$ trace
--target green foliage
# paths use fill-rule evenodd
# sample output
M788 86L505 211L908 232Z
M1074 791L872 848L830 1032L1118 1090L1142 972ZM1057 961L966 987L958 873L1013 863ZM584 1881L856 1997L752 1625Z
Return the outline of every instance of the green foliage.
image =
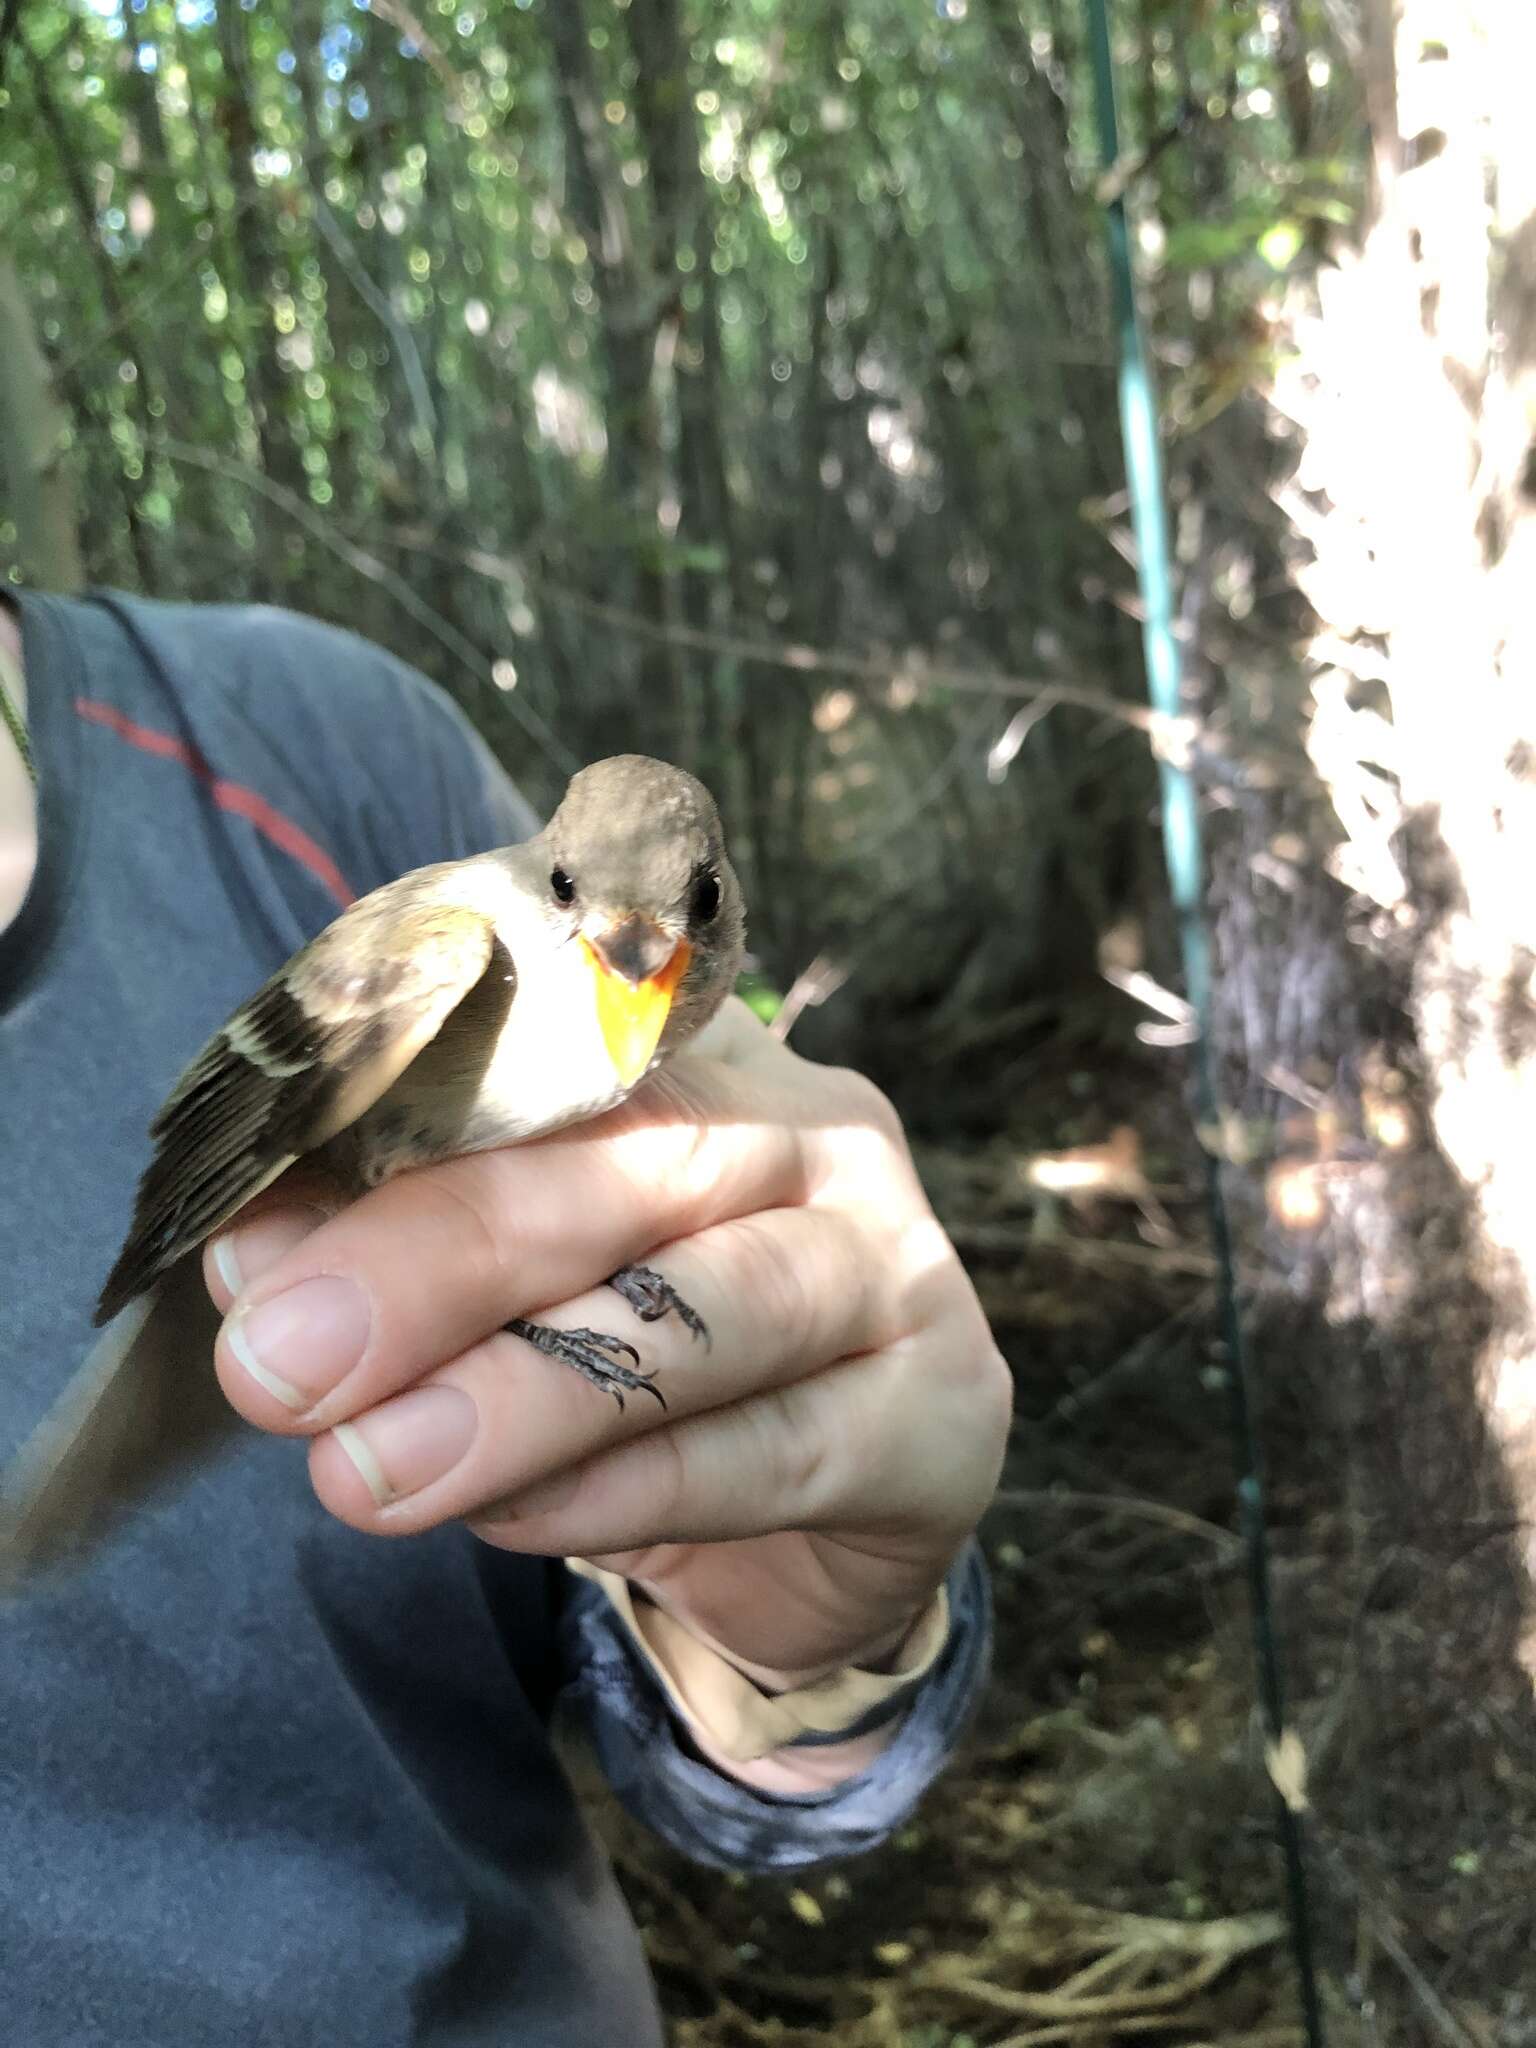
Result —
M764 1023L772 1023L783 1006L783 993L760 975L749 973L739 978L736 993Z
M1141 811L1151 778L1141 739L1081 709L1055 709L999 783L986 779L986 752L1018 704L985 694L997 672L1140 695L1126 572L1098 515L1122 483L1086 93L1074 10L1056 0L549 0L33 1L8 59L0 222L65 410L88 574L171 596L267 598L347 621L430 670L459 697L538 799L551 798L569 760L637 744L698 766L724 797L754 906L754 943L784 981L827 939L893 977L896 1006L922 1004L969 972L974 997L1058 964L1064 913L1097 918L1126 863L1094 821ZM1350 110L1329 84L1320 0L1276 13L1154 0L1121 14L1131 143L1152 141L1181 108L1197 111L1130 194L1163 217L1167 253L1146 279L1155 333L1194 380L1302 247L1322 207L1350 204ZM1011 863L1012 945L996 945L998 864ZM937 664L970 679L938 698L919 679ZM823 673L806 649L856 657ZM0 527L12 574L26 551Z

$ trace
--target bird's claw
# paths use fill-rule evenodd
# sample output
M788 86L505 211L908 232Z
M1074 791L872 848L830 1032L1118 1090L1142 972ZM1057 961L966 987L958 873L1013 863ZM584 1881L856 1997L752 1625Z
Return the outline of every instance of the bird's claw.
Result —
M583 1327L566 1331L514 1318L505 1327L508 1332L524 1339L545 1355L569 1365L599 1390L612 1394L622 1411L625 1391L642 1390L652 1395L664 1409L667 1405L661 1392L653 1383L653 1375L639 1369L639 1354L631 1344L608 1334ZM634 1362L630 1367L618 1362L622 1354Z
M712 1342L705 1322L669 1281L652 1268L637 1264L624 1267L610 1277L607 1284L616 1290L643 1322L654 1322L673 1312L694 1337L702 1340L708 1348Z
M522 1337L547 1356L568 1364L590 1383L613 1396L622 1411L625 1392L642 1390L652 1395L664 1409L667 1405L651 1374L639 1369L639 1355L632 1343L590 1328L564 1330L516 1319L505 1326L510 1333ZM652 1323L674 1313L693 1337L710 1344L709 1330L701 1317L663 1276L647 1266L629 1265L612 1275L608 1282L643 1322Z

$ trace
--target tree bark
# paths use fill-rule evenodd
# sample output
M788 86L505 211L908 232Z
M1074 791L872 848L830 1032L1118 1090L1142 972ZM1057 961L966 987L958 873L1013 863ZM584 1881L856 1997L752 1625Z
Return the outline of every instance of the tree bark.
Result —
M122 360L130 367L132 385L128 408L147 456L152 437L154 400L157 390L117 271L101 242L94 199L68 123L52 89L45 66L24 41L19 44L27 61L32 95L52 146L80 231L91 254L95 274ZM125 474L123 483L132 553L144 589L153 590L156 583L154 534L142 508L143 478L131 483Z
M652 626L664 632L670 610L667 583L660 561L661 534L658 522L662 467L653 393L656 342L662 319L669 316L676 277L658 278L640 259L623 183L606 127L582 0L564 0L545 14L558 83L571 209L586 244L596 283L606 387L605 417L612 496L621 521L634 608ZM643 640L635 656L640 692L652 730L681 724L681 682L675 657L661 637Z
M1510 83L1536 65L1536 14L1490 1L1463 10L1453 42L1431 51L1428 12L1409 1L1400 33L1402 64L1390 110L1380 54L1372 114L1379 187L1374 218L1358 259L1325 276L1320 317L1301 327L1302 353L1276 395L1308 434L1298 485L1331 503L1321 517L1297 489L1290 501L1316 557L1300 578L1323 623L1311 746L1347 834L1340 871L1413 945L1411 1008L1430 1075L1434 1133L1473 1197L1483 1243L1483 1278L1501 1307L1499 1336L1479 1363L1489 1425L1519 1466L1519 1491L1536 1510L1536 1131L1536 889L1536 618L1536 440L1536 146L1524 100ZM1381 55L1391 49L1388 0L1371 0L1369 31ZM1413 168L1397 168L1399 128Z
M39 349L14 265L0 252L0 498L9 506L17 531L17 562L26 581L39 588L66 591L82 587L86 579L79 545L72 483L65 460L68 417L54 396L46 363Z
M273 211L265 202L251 161L260 139L251 78L247 18L238 6L220 6L216 15L221 60L216 107L236 209L236 226L224 239L223 260L234 267L228 295L232 312L241 323L249 399L255 423L263 471L270 479L301 497L305 495L305 477L289 418L289 377L279 357L271 297L287 281ZM292 538L268 507L252 508L262 530L269 595L279 596L297 562L288 556Z
M1483 0L1449 11L1420 0L1371 0L1364 13L1362 77L1374 182L1362 236L1299 302L1271 397L1302 451L1281 499L1294 524L1296 575L1314 616L1310 702L1296 712L1327 811L1258 785L1226 791L1214 891L1230 1092L1247 1128L1278 1133L1264 1193L1269 1256L1280 1281L1254 1313L1280 1499L1330 1486L1329 1527L1280 1534L1310 1557L1282 1570L1323 1868L1348 1873L1347 1892L1379 1899L1430 1996L1531 1995L1536 1934L1529 1890L1516 1879L1536 1817L1522 1762L1535 1740L1536 1308L1536 661L1536 137L1524 99L1536 57L1536 12ZM1433 1886L1460 1856L1467 1867L1452 1926ZM1429 2038L1389 2020L1382 2039ZM1362 2000L1384 1988L1366 1963Z

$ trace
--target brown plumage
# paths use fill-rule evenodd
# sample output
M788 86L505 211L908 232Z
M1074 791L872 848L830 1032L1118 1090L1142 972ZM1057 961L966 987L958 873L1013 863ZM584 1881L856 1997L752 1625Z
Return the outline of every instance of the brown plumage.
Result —
M201 1242L293 1162L336 1135L398 1079L484 973L492 955L494 927L483 914L424 899L440 871L421 870L360 900L293 958L233 1015L185 1070L149 1128L157 1149L140 1182L128 1237L101 1293L94 1319L99 1327L112 1319L187 1249Z
M95 1321L112 1325L0 1486L0 1577L61 1551L176 1459L175 1421L145 1432L132 1416L186 1417L186 1435L207 1430L207 1402L178 1399L175 1383L207 1368L206 1333L190 1356L175 1333L196 1323L182 1277L190 1255L299 1158L312 1158L359 1192L415 1164L526 1139L602 1112L707 1023L732 989L744 950L744 908L712 798L691 775L645 756L614 756L579 773L543 833L523 845L418 870L362 898L300 951L222 1025L177 1081L150 1128L155 1150L139 1186L128 1236L101 1292ZM604 1337L592 1345L520 1320L508 1326L613 1395L651 1386L628 1342ZM633 1268L613 1282L644 1319L673 1310L702 1335L702 1323L655 1277ZM133 1305L155 1289L148 1314Z

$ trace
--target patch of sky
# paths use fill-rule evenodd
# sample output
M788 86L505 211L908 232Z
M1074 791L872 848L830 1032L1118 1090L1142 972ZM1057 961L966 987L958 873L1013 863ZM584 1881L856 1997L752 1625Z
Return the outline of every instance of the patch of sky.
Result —
M320 36L318 46L322 58L328 65L342 61L353 51L360 47L361 39L345 22L329 25Z

